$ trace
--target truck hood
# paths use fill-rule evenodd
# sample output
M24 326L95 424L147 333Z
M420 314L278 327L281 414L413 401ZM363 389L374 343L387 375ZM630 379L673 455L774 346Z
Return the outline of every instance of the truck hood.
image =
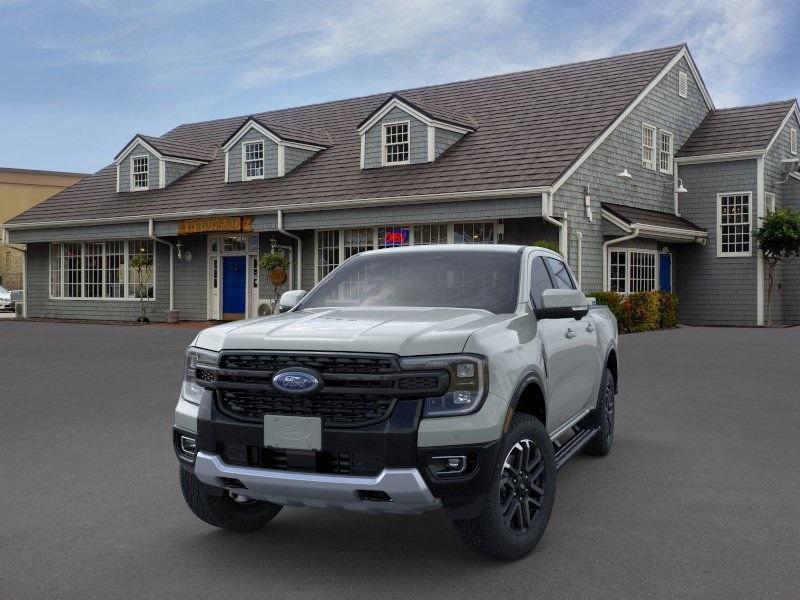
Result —
M497 315L485 310L454 308L357 308L313 309L217 326L201 331L193 345L215 351L226 350L272 350L335 351L391 353L404 356L457 353L462 351L470 335L478 329L508 318L508 315Z

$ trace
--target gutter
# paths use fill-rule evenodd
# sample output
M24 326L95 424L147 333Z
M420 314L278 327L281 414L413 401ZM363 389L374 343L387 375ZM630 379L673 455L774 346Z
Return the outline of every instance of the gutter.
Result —
M169 257L169 309L171 312L175 310L174 307L174 248L173 244L155 236L154 231L154 222L151 217L148 221L148 237L154 241L159 242L168 246L170 250Z
M300 237L283 229L283 212L281 208L277 212L277 232L282 234L297 241L297 282L296 289L302 289L302 241Z
M609 246L621 243L635 238L639 236L639 228L634 226L632 233L626 236L612 239L603 243L602 250L603 281L603 287L604 291L608 291L609 286L608 271L608 254L607 250Z

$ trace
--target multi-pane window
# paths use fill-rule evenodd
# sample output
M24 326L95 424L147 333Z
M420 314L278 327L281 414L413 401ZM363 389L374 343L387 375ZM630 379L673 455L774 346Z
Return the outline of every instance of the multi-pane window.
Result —
M796 128L790 128L790 153L794 155L798 155L798 133Z
M361 252L378 248L386 248L417 245L444 244L449 242L458 243L494 243L496 226L495 222L480 222L476 223L432 224L409 226L387 226L332 230L319 230L316 234L316 275L318 281L322 279L343 261Z
M718 196L718 254L728 256L749 255L751 251L751 197L749 193L723 194Z
M409 122L385 124L383 129L384 139L384 164L405 164L409 162L410 149L409 136Z
M659 170L663 173L672 174L673 170L673 134L665 131L659 131Z
M678 82L678 93L680 97L684 98L688 98L688 74L684 71L679 71Z
M485 223L456 223L453 227L453 243L490 243L494 242L494 232L495 224L491 222Z
M653 170L656 168L656 128L646 124L642 124L642 163L643 167Z
M648 250L624 249L626 250L609 250L609 290L623 294L635 292L652 291L657 289L657 273L656 252Z
M766 192L765 195L766 212L769 214L776 212L776 195L770 192Z
M627 251L611 251L609 258L609 290L618 293L627 293Z
M147 190L149 186L149 156L136 156L131 158L131 186L133 190Z
M129 267L128 284L128 297L139 298L148 298L152 299L154 296L154 280L153 276L154 272L153 249L152 241L147 239L140 239L128 241L128 263Z
M129 299L138 297L137 278L133 270L126 267L129 263L130 257L136 254L144 254L151 265L144 271L141 292L146 298L154 298L153 279L153 253L154 247L151 239L142 240L97 242L53 243L50 247L50 296L54 298L85 299Z
M91 298L103 298L103 242L93 242L84 244L84 297Z
M261 140L256 142L247 142L243 144L244 166L244 176L246 179L261 178L264 176L264 145Z
M110 298L124 298L125 286L126 256L125 241L108 241L105 245L106 254L105 259L105 297Z
M414 242L415 245L419 245L442 244L447 243L447 224L433 224L431 225L418 225L413 228Z
M331 272L340 262L339 230L323 230L317 232L317 244L318 248L317 263L317 279L321 280Z

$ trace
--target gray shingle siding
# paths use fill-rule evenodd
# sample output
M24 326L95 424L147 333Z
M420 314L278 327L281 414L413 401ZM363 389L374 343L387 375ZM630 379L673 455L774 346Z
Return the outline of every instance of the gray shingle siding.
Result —
M382 133L384 124L401 121L409 121L410 159L411 164L427 163L427 125L398 108L394 108L365 132L364 153L364 168L374 168L382 166Z
M278 167L277 144L256 130L251 128L246 134L232 146L228 152L228 182L238 182L242 181L242 147L245 142L263 141L264 145L264 178L273 178L278 176Z
M174 259L174 304L179 313L179 318L183 320L205 320L207 316L207 279L207 236L195 236L181 237L182 250L185 258L187 252L191 252L191 261ZM168 256L168 247L163 244L158 244L158 251ZM167 240L175 244L178 240L174 238ZM162 297L166 292L168 298L168 288L162 291Z
M665 212L674 211L673 190L673 175L643 168L641 158L643 122L673 134L673 149L675 153L707 114L708 109L685 60L681 60L650 92L642 101L575 172L554 195L555 217L561 218L564 211L568 211L569 233L569 261L574 270L577 265L577 232L583 233L582 287L589 292L603 289L602 272L602 248L604 231L600 211L602 201ZM689 94L687 100L678 96L678 74L680 70L687 72L689 79ZM593 222L588 221L584 204L587 186L592 197ZM623 180L616 176L626 166L632 175L632 180Z
M461 134L439 128L434 128L434 140L435 138L434 147L435 147L434 158L437 159L449 148L463 137L463 134Z
M315 155L315 151L306 150L290 146L286 146L284 152L285 175L287 174Z
M793 190L783 169L782 159L799 158L790 152L790 129L795 128L800 136L800 125L794 113L778 134L773 145L764 160L764 175L765 193L775 193L776 208L800 208L796 188ZM790 324L800 323L800 312L797 307L800 299L800 261L793 259L777 266L774 278L771 309L771 319L773 326L781 323ZM766 262L765 264L764 301L767 302L769 281ZM767 308L765 304L765 324L767 317Z
M165 163L165 181L164 185L167 186L191 171L196 167L187 164L166 160Z
M154 154L150 152L139 142L123 159L119 165L119 192L131 192L131 161L133 157L145 155L149 157L148 166L148 188L152 190L159 188L159 160Z
M683 217L708 230L707 244L703 246L696 244L676 246L676 255L683 268L674 270L676 281L675 287L679 297L679 318L682 323L691 324L756 326L757 308L756 251L749 257L717 257L717 193L750 191L754 215L756 210L757 168L755 160L740 161L682 166L679 172L689 193L680 195L680 211Z

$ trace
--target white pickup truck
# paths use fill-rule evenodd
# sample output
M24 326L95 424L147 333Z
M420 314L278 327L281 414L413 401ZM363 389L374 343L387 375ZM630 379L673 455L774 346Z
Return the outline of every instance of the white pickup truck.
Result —
M174 446L179 460L182 492L192 512L210 525L240 531L256 530L267 524L284 506L339 507L359 511L415 513L443 507L464 540L478 552L508 560L525 556L543 536L554 503L557 470L580 449L592 455L607 455L613 443L615 398L619 384L616 321L609 311L585 298L560 255L542 248L504 245L439 245L369 251L348 259L309 292L289 291L280 298L281 315L220 325L201 331L187 351L186 369L174 421Z

